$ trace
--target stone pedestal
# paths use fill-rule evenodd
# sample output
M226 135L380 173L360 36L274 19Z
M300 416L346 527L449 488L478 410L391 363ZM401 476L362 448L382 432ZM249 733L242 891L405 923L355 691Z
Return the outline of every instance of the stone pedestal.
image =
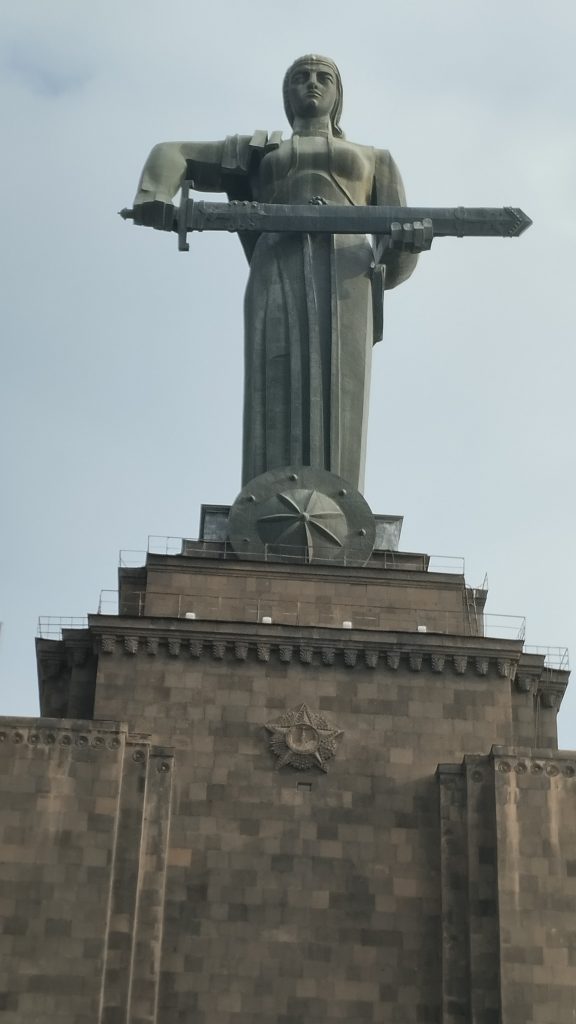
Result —
M11 980L4 1006L6 1024L41 1022L277 1024L341 1021L405 1024L572 1024L576 965L566 946L576 905L576 839L571 811L576 783L576 754L557 752L556 715L568 674L546 668L543 657L524 653L521 640L487 638L482 625L485 594L467 589L463 576L429 571L427 556L378 549L365 567L237 560L218 536L184 543L182 555L149 555L144 568L120 571L119 616L90 615L86 630L65 630L61 641L38 641L42 720L4 720L0 745L9 810L3 821L4 877L9 880L6 949ZM330 736L330 757L313 758Z

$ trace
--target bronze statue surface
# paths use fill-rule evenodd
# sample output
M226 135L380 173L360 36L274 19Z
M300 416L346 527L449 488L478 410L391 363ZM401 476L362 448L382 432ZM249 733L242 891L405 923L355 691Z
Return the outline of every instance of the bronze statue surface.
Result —
M251 557L259 547L280 557L364 560L369 557L374 529L371 514L359 492L363 487L372 347L382 336L383 293L408 279L415 267L419 252L430 248L433 234L518 236L531 222L519 209L408 208L399 172L389 152L348 141L340 128L343 94L339 68L328 58L310 54L295 61L283 79L284 108L293 133L289 139L262 131L213 142L172 142L155 145L144 167L133 209L121 212L138 224L178 231L180 248L186 251L188 231L236 230L250 265L244 308L244 393L242 490L230 515L229 536L239 556ZM199 203L187 197L190 190L226 193L229 203ZM183 198L177 211L171 201L180 187Z
M361 489L363 484L372 344L380 337L382 289L395 287L411 274L417 261L415 253L386 248L386 239L376 239L374 247L363 234L282 233L240 234L251 267L245 299L245 379L242 483L270 469L288 465L313 466L330 470ZM310 56L298 59L286 73L283 89L285 110L294 132L286 141L277 133L256 132L251 136L232 136L217 142L163 143L152 150L142 175L134 205L155 202L169 203L185 178L191 178L197 191L224 191L231 200L251 200L271 204L389 205L397 207L405 204L403 184L389 152L348 142L339 126L343 90L337 65L324 57ZM413 238L409 248L419 248Z

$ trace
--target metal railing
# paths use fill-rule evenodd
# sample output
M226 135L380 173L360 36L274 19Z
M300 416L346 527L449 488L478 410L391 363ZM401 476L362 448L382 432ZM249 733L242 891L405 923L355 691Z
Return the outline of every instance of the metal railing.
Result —
M428 571L441 573L456 574L464 576L465 572L465 560L463 556L435 555L429 555Z
M569 651L567 647L555 646L533 645L524 645L524 653L531 654L544 655L544 666L554 670L569 671Z
M100 615L115 615L119 614L119 590L102 589L100 592L97 613ZM140 617L143 613L143 601L138 601L138 609L136 613ZM135 592L142 595L146 592Z
M353 628L387 631L425 632L483 636L496 639L524 640L526 631L526 617L489 613L478 614L476 621L470 621L465 611L450 610L435 613L427 609L404 608L397 606L378 608L348 602L340 604L336 602L323 606L315 602L256 599L252 601L199 594L176 594L161 592L132 591L124 596L122 614L134 617L148 616L215 621L271 622L282 625L302 625L346 629L349 622ZM38 621L38 637L49 639L61 639L63 629L88 629L88 616L41 616ZM570 668L568 648L538 645L524 645L524 653L544 655L546 668L566 671ZM99 598L98 615L118 615L118 590L102 590Z
M267 619L276 624L341 628L345 621L360 629L447 633L524 640L527 620L523 616L477 613L471 616L467 609L432 610L428 608L393 606L380 607L331 598L327 603L300 600L239 597L235 598L203 593L178 593L158 591L125 590L119 609L117 590L102 590L97 613L111 615L120 614L137 617L148 616L211 621L225 621L262 622Z
M67 629L88 629L88 620L87 616L66 617L46 616L42 616L38 618L37 634L39 638L48 639L56 639L58 640L62 638L62 630Z
M182 553L186 538L172 536L152 535L148 535L147 544L147 552L150 553L170 555L178 555ZM221 542L212 542L202 541L202 543L211 543L219 546Z
M496 613L477 613L481 616L484 626L484 636L494 638L506 638L524 641L526 633L526 617Z
M200 558L237 559L237 552L228 541L213 541L169 536L149 535L147 549L121 549L119 553L119 567L135 568L144 566L147 554L173 555L190 554ZM463 556L414 554L382 549L375 549L374 553L379 567L408 569L414 568L418 571L422 571L465 575L465 561ZM288 547L283 550L276 545L265 546L257 552L244 551L242 555L250 557L257 561L305 564L309 561L304 553L294 554L294 548ZM366 563L365 558L355 558L353 551L339 562L328 559L314 559L314 565L344 565L352 567L363 567Z
M145 550L133 549L120 549L118 564L120 568L140 568L145 566L147 553Z

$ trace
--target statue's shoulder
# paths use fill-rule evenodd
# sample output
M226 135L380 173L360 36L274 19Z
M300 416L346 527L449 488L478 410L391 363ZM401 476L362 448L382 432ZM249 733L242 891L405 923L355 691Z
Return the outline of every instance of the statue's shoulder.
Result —
M399 177L398 168L391 154L388 150L378 149L374 149L375 169L375 176L382 184L387 183L396 183Z
M403 183L397 166L391 154L388 150L375 149L374 187L377 204L406 205L406 200Z
M271 150L278 148L282 141L282 131L277 131L269 133L265 130L257 130L250 135L235 135L227 136L224 142L221 164L223 170L233 172L248 172L253 163L254 157L262 156Z
M389 150L374 148L374 158L377 165L384 168L394 166L394 162Z

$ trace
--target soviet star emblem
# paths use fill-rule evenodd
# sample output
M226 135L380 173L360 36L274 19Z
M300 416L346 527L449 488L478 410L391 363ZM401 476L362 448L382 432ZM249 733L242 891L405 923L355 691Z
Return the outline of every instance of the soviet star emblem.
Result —
M277 758L276 770L286 766L291 766L301 771L315 766L326 772L326 764L335 754L338 739L343 735L342 731L331 728L325 719L320 715L310 711L304 703L286 712L274 721L267 723L265 727L270 734L269 741L270 748Z

